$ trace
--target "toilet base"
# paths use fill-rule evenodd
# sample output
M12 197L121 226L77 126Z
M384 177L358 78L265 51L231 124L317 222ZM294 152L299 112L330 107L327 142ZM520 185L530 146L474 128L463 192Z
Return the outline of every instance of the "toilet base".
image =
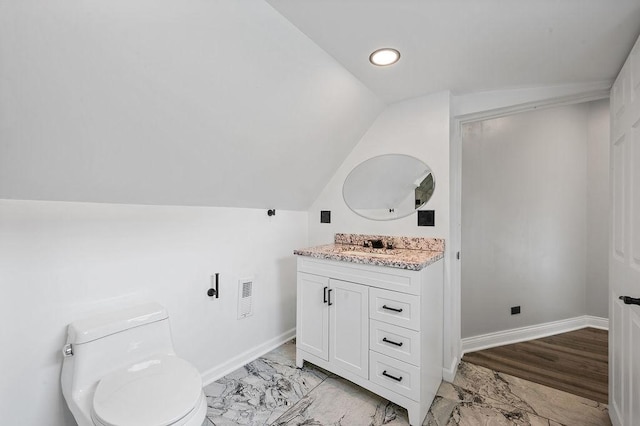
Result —
M206 416L208 406L206 397L202 391L200 402L199 400L198 405L194 411L192 411L191 415L186 417L186 423L181 423L181 426L201 426Z

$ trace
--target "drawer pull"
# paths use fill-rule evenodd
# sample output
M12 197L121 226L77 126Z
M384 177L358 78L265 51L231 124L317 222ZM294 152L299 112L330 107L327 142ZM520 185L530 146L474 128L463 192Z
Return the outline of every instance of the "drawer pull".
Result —
M399 347L403 346L403 342L396 342L389 340L386 337L382 339L382 341Z
M328 287L326 285L324 288L324 297L323 302L326 303L327 303L327 291Z
M396 381L400 382L402 381L402 377L396 377L392 375L388 374L386 370L385 369L382 373L382 375L383 375Z
M388 310L400 313L401 312L404 310L401 308L396 308L388 307L387 305L383 305L382 308Z

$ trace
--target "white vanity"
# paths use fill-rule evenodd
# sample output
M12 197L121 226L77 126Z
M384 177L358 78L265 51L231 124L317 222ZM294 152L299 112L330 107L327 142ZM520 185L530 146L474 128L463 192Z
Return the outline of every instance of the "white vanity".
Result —
M435 239L371 236L337 234L335 244L294 251L298 256L297 262L297 365L301 368L305 360L351 381L407 409L411 426L420 426L425 417L442 379L443 277L443 258L444 241ZM381 241L386 249L377 249L363 246L361 241Z

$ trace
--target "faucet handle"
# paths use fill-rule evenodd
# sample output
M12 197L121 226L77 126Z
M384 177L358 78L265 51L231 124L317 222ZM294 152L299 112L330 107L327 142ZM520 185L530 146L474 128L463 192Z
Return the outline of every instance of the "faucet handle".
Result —
M373 240L373 239L368 241L370 241L370 247L379 249L384 248L384 245L382 240L381 239Z

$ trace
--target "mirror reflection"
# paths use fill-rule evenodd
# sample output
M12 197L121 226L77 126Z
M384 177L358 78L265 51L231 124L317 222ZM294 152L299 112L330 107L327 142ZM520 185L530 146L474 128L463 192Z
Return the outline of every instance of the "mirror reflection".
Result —
M428 165L414 157L401 154L386 154L366 160L353 169L345 180L343 187L343 197L349 208L359 215L369 219L378 220L391 220L406 217L425 204L432 196L435 186L434 176Z

